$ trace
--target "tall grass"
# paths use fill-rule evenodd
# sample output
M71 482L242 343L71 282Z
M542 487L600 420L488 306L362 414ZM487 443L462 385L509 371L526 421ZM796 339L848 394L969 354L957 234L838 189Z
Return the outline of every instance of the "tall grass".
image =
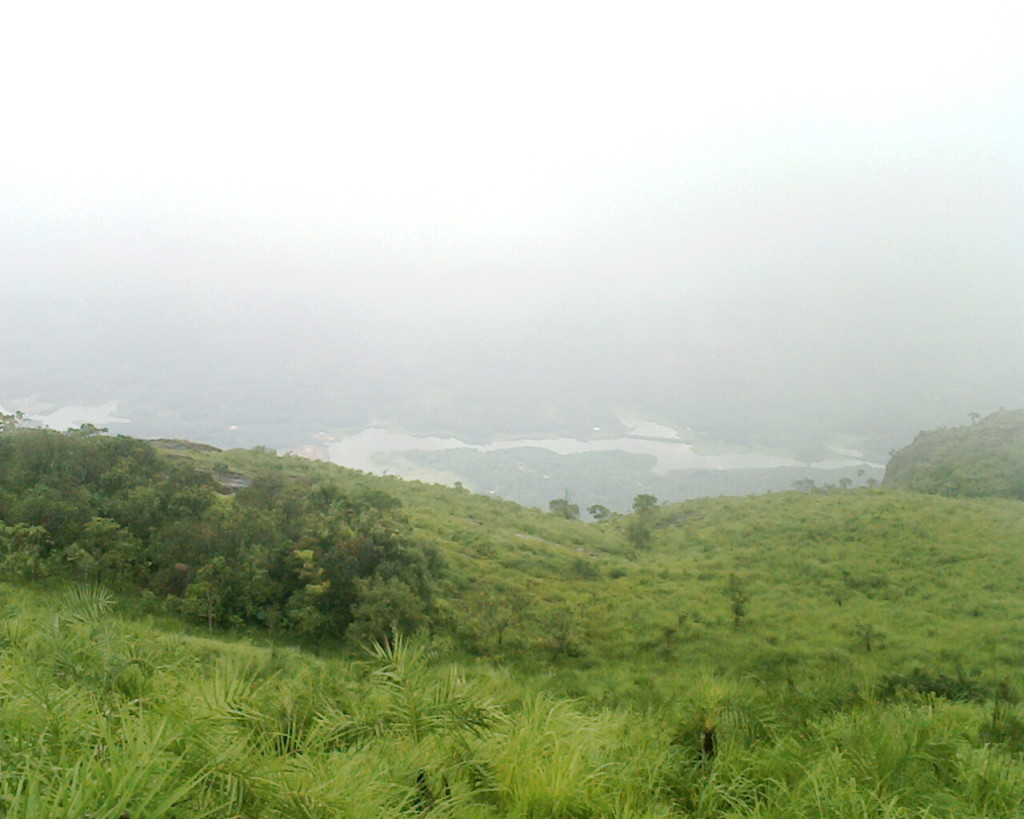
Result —
M392 637L355 662L168 632L120 617L102 590L79 588L49 596L5 588L8 594L0 626L0 817L168 816L179 817L757 817L1019 817L1024 809L1024 767L1017 749L1024 740L1020 707L1012 702L955 702L910 690L880 702L869 685L836 699L829 680L803 676L771 690L755 677L722 673L709 665L674 676L675 695L639 708L563 696L557 677L520 677L482 663L460 667L426 638ZM710 726L716 734L715 754L704 752L700 734ZM608 680L632 680L609 668Z

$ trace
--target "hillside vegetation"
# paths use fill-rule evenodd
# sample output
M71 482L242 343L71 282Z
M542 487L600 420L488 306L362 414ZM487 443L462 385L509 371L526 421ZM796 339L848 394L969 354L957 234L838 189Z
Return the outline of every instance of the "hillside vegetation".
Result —
M259 450L225 452L193 444L15 429L0 434L0 587L0 816L436 816L605 817L659 816L1012 817L1024 813L1024 632L1024 515L1017 499L941 497L886 488L796 492L661 505L639 497L635 513L588 524L458 490L373 476Z
M85 431L63 435L44 430L17 430L0 435L0 521L0 546L5 572L22 578L67 577L103 583L117 590L140 590L175 603L180 612L206 621L208 625L260 625L272 630L283 628L314 638L342 633L354 624L366 636L382 635L388 626L378 622L384 608L397 613L400 625L412 631L423 623L430 604L438 555L412 541L394 497L363 481L285 481L268 469L251 479L218 469L202 470L190 459L159 454L151 444L122 436L111 438ZM212 448L189 447L198 456ZM235 495L227 486L248 485Z
M977 497L996 496L1024 500L1024 409L1011 411L1001 410L967 427L945 428L919 433L912 444L894 453L886 470L884 485L949 496Z
M812 694L812 679L796 680L804 701L788 702L747 676L700 670L680 685L673 700L658 707L612 706L550 692L543 676L517 677L490 664L455 665L424 639L394 639L355 662L190 635L172 627L118 617L109 596L93 587L72 587L61 594L7 588L0 630L0 816L69 819L86 816L265 817L776 817L1016 817L1024 810L1021 709L1003 694L982 694L964 682L922 673L877 690L848 688L843 699Z

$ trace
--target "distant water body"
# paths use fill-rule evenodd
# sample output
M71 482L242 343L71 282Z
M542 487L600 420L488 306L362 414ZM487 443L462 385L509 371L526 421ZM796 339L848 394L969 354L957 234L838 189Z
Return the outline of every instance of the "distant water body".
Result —
M45 414L26 412L26 420L32 424L47 427L52 430L63 431L73 428L77 428L84 424L92 424L98 427L106 427L112 424L129 423L131 419L116 417L118 403L116 400L97 405L81 406L68 406ZM0 411L4 411L0 406Z
M395 468L393 462L382 463L377 458L405 452L454 450L465 449L486 452L524 448L540 448L561 455L608 451L650 456L655 459L654 472L660 474L682 469L726 470L787 467L808 467L823 469L865 466L882 469L884 465L866 461L861 452L835 448L830 458L810 464L789 457L757 452L736 452L717 454L700 454L673 428L644 419L623 417L628 433L619 437L582 440L571 438L528 438L499 441L481 445L468 443L459 439L430 436L416 436L374 426L327 445L329 460L340 465L372 473ZM118 401L95 405L66 407L44 414L36 412L26 415L29 422L60 431L86 424L102 427L131 422L128 418L117 417Z
M657 460L653 471L659 474L681 469L721 470L808 466L819 469L831 469L855 466L882 467L867 461L856 452L848 450L834 453L834 457L810 465L788 457L755 452L739 452L710 455L695 452L693 446L680 439L675 431L658 425L659 437L640 437L634 434L614 438L585 440L570 438L542 438L509 440L480 445L471 444L454 438L420 437L379 428L370 428L328 445L329 458L333 463L368 472L381 472L384 468L376 459L377 455L416 451L437 451L457 449L469 449L484 452L530 447L543 448L560 455L578 454L588 452L615 451L652 456ZM631 431L647 433L654 430L637 426Z

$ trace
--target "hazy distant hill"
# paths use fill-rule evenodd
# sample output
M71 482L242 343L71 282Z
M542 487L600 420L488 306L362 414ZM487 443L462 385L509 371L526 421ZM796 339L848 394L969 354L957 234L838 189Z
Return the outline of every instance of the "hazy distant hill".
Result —
M912 444L896 452L887 466L884 485L943 495L975 497L991 496L1024 499L1024 409L999 411L970 426L938 429L919 433Z

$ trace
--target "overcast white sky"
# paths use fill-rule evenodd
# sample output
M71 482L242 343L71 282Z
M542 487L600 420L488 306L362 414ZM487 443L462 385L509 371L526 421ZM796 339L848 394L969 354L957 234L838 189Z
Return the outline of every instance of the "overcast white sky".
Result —
M675 371L715 401L846 387L851 400L921 401L981 410L1024 403L1024 8L1018 2L490 3L20 3L5 11L0 36L0 275L8 295L1 355L12 355L14 329L79 327L78 345L163 296L197 315L263 310L282 326L339 330L338 345L396 362L404 358L369 336L386 326L395 342L435 350L459 341L507 351L511 364L544 370L546 344L562 345L579 369L622 353L608 368L641 391L637 363L657 349L650 371L660 380Z

